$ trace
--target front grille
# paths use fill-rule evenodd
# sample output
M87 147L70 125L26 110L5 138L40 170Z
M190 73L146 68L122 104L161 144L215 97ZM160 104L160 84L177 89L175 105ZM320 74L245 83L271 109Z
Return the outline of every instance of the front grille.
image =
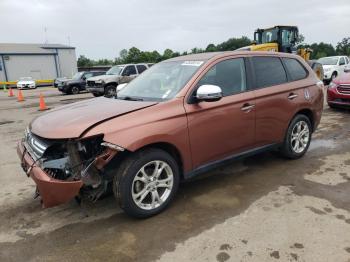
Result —
M48 148L49 144L36 136L30 132L31 131L26 130L24 139L26 143L28 148L27 149L33 158L36 160L42 157L46 149Z
M338 92L342 94L350 95L350 85L339 85L337 88Z
M92 87L95 86L95 82L93 81L87 81L87 85Z

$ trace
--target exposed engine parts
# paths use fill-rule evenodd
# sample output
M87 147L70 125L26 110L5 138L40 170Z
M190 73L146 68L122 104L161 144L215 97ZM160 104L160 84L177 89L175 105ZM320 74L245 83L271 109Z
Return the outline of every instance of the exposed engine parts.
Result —
M59 180L70 181L76 181L80 180L84 183L80 193L92 201L95 201L104 194L107 190L109 182L104 170L106 166L115 156L119 150L116 149L103 143L103 136L98 136L86 139L76 140L53 140L43 139L34 135L27 131L25 138L26 145L35 157L42 169L51 177Z

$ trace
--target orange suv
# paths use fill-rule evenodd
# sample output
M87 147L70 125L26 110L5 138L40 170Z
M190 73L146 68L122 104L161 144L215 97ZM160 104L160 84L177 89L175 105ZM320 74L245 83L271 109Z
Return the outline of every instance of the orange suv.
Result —
M232 160L266 150L279 150L283 156L293 159L303 156L308 149L312 135L320 121L323 105L323 86L306 62L297 56L283 53L234 51L228 52L195 54L170 59L155 65L124 87L112 98L100 97L60 107L34 119L26 130L25 136L18 144L17 150L24 170L35 182L44 207L49 207L64 203L75 197L95 201L112 187L115 196L122 209L131 216L146 217L154 215L165 209L174 197L181 180L185 180Z

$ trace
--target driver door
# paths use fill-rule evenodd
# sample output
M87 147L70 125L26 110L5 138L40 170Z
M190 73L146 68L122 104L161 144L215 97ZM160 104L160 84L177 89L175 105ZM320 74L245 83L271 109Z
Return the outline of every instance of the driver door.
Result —
M122 73L122 76L119 82L120 84L123 83L127 83L129 82L136 77L137 77L137 72L135 66L136 65L129 65L125 67Z
M193 167L194 169L214 161L221 160L226 157L242 152L253 147L255 142L255 118L254 97L253 92L247 89L246 72L244 58L231 58L219 62L212 66L198 82L195 86L196 89L200 86L205 84L216 85L222 89L223 96L219 101L205 102L185 103L185 109L187 114L189 135L192 154Z

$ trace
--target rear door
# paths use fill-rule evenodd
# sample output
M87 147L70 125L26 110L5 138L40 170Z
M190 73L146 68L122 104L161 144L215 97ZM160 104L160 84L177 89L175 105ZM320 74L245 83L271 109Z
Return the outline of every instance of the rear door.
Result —
M190 104L185 102L185 109L187 114L189 134L191 146L193 166L195 168L202 166L210 162L222 159L226 157L254 147L255 121L254 96L253 91L248 90L245 62L244 58L232 58L218 62L209 69L200 79L195 86L192 95L195 96L195 91L199 86L207 84L219 86L223 92L223 96L220 101L210 102L202 102Z
M254 88L256 116L256 140L257 146L262 146L281 142L284 138L285 132L301 100L304 99L304 89L299 80L307 77L307 72L296 59L285 58L285 65L279 57L275 56L255 56L251 58L255 81ZM288 66L293 73L295 79L290 79L290 74L284 68Z

